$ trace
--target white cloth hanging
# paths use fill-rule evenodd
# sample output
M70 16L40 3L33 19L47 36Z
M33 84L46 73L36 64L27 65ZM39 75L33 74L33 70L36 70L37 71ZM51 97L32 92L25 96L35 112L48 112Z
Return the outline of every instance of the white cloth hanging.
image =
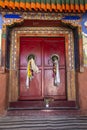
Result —
M59 68L59 64L58 60L55 60L54 63L56 68L54 69L56 69L56 73L54 79L54 85L57 86L60 84L60 77Z
M26 81L26 87L28 90L29 86L29 78L27 74Z
M32 69L34 73L38 73L39 71L39 69L35 63L35 60L33 58L30 60L31 64L31 69Z
M36 73L40 72L38 67L35 63L35 61L32 57L28 62L27 68L27 72L26 83L26 88L29 88L30 84L31 79L32 80L34 72L35 73ZM33 75L32 73L33 71Z

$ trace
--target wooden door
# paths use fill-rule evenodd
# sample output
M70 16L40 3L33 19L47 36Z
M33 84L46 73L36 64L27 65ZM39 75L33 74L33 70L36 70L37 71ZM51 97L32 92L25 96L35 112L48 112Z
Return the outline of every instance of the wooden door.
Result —
M19 92L19 99L22 100L33 100L42 101L46 98L52 98L55 100L65 100L66 98L66 90L65 73L65 46L64 39L63 37L53 38L41 38L31 37L33 38L27 37L21 37L20 40L20 67L19 65L20 72L20 76L19 85L20 83ZM34 54L36 58L35 59L36 64L39 68L40 72L36 74L34 74L34 78L30 81L30 86L28 90L26 87L26 80L27 72L26 74L27 64L27 56L30 54ZM52 54L56 54L59 55L59 66L60 78L60 82L59 86L54 86L53 68L53 64L51 62L49 65L49 60Z

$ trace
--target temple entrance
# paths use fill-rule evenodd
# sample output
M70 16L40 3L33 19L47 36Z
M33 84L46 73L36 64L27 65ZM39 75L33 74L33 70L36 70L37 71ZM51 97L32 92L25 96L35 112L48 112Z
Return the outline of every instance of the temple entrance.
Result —
M76 106L75 84L74 61L74 53L73 47L72 32L70 29L69 31L65 30L65 32L63 32L68 34L63 34L61 35L59 30L63 29L58 27L58 30L54 31L54 27L49 27L50 30L45 33L46 28L47 30L48 28L46 27L43 29L42 27L38 28L37 26L36 30L32 36L31 35L31 34L34 28L30 28L26 27L27 28L15 28L12 33L13 34L14 34L14 30L16 34L17 35L11 35L14 36L15 42L13 39L11 49L13 55L11 55L10 62L10 66L9 91L10 89L9 98L9 108L40 109L46 108L47 107L51 109L69 108L71 109L72 108ZM32 78L30 81L29 77L28 88L26 84L28 73L27 74L29 59L27 59L31 56L35 57L33 59L34 63L37 67L39 71L40 72L36 73L32 71ZM23 29L27 29L28 31L28 35L26 30L23 34ZM43 34L38 33L40 29ZM56 61L54 60L55 58L54 56L56 56ZM53 34L53 30L56 34ZM32 31L29 31L29 29L32 30ZM52 33L52 36L48 36L51 35ZM14 65L13 63L14 60Z
M20 94L19 99L22 100L39 100L37 101L46 100L52 100L54 103L55 101L56 100L66 100L66 90L65 73L65 42L64 37L54 38L38 38L32 37L34 38L25 37L21 37L20 40L20 68L19 66L20 72ZM27 59L28 55L32 55L31 54L35 56L35 60L37 67L38 65L39 71L39 72L35 74L33 74L33 78L32 79L29 83L29 88L26 87L26 81L27 73L26 75L27 69ZM59 56L59 67L57 68L59 72L60 76L60 81L58 85L55 85L54 82L55 79L53 69L53 64L51 60L50 62L52 54L55 54Z

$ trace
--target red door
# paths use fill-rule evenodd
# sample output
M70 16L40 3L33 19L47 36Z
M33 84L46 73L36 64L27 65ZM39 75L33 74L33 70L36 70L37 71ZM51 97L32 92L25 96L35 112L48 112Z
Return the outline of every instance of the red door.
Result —
M35 100L39 101L43 101L46 98L51 98L55 100L65 100L66 98L66 94L65 77L65 46L64 39L63 37L57 38L39 38L31 37L33 38L27 37L21 37L20 40L20 76L20 81L19 98L21 100L31 100L35 101ZM34 54L36 58L35 59L36 64L39 68L40 72L34 75L34 78L30 81L30 85L29 89L26 88L27 64L27 56L30 54ZM59 65L60 79L60 83L58 86L54 86L53 68L53 63L49 63L49 60L51 56L52 55L55 54L59 55Z

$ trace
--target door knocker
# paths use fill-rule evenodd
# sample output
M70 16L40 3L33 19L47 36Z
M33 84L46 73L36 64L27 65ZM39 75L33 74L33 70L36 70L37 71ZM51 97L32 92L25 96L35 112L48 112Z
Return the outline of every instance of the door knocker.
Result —
M53 72L54 82L54 86L58 86L60 83L60 79L59 66L59 55L55 54L53 54L52 56L51 54L50 60L53 64Z
M35 62L35 58L36 58L34 54L29 54L27 58L27 74L26 83L26 87L29 88L29 84L30 82L34 77L34 73L38 73L39 72L39 68L37 66Z

